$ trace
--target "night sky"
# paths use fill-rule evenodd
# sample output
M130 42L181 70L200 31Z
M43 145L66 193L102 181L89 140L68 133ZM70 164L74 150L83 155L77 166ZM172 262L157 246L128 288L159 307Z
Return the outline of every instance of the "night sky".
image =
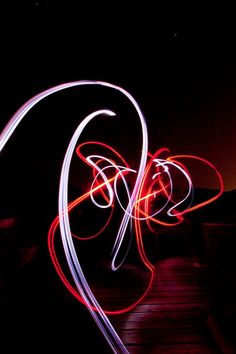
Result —
M235 21L230 15L231 9L197 7L192 4L192 8L181 8L179 4L172 5L168 3L165 9L155 4L136 5L130 9L128 3L116 2L81 5L64 1L61 5L54 1L38 1L24 1L24 5L11 2L7 5L1 5L1 83L0 128L2 129L7 121L20 105L37 93L52 86L68 81L89 79L109 81L126 89L136 98L146 118L149 130L150 146L151 151L164 146L169 148L173 154L193 154L204 157L216 165L223 176L226 191L236 188L235 134L236 124L236 34ZM217 188L217 183L207 178L199 167L198 185L202 187ZM25 127L26 140L33 126ZM48 119L47 124L53 126L56 122ZM69 112L66 119L69 125Z

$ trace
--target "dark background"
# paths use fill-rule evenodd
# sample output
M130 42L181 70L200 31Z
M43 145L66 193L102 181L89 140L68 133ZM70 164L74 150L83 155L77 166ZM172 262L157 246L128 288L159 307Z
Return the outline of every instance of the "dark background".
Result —
M1 104L1 128L18 107L35 94L51 86L65 82L86 79L107 81L120 85L129 91L138 101L146 117L149 129L150 147L153 150L163 146L169 147L174 154L182 153L198 155L204 157L216 165L223 175L226 190L234 189L236 168L235 159L235 82L236 32L232 9L222 3L213 6L196 3L187 6L180 3L153 4L148 2L144 4L112 3L98 2L94 3L43 1L26 1L22 4L11 2L1 5ZM198 183L202 187L217 187L217 183L208 180L203 176ZM50 126L51 118L47 122Z
M168 147L173 154L191 154L203 157L215 164L222 174L227 192L236 189L235 137L236 121L236 90L236 33L234 11L222 3L209 5L191 2L189 6L178 3L158 3L98 2L94 3L45 1L8 2L0 5L0 76L1 84L0 129L2 129L15 111L31 97L52 86L75 80L103 80L119 85L127 90L136 98L147 120L151 153L162 147ZM20 222L18 226L16 247L42 246L31 266L19 272L18 277L6 292L6 330L11 333L5 336L10 342L19 341L19 347L25 350L25 343L31 338L27 347L30 353L36 342L44 347L49 339L52 348L69 342L71 328L65 328L65 322L73 321L73 340L69 349L75 347L77 332L76 318L81 317L80 328L92 328L90 342L106 347L98 330L84 308L68 295L56 275L49 258L46 245L48 227L57 213L57 196L61 163L68 142L77 123L95 108L111 108L121 114L121 124L103 131L98 127L93 133L95 139L103 138L125 148L123 152L135 164L136 147L140 146L140 140L132 123L134 119L131 107L120 98L105 90L86 89L81 92L73 90L46 100L31 112L27 119L19 126L1 154L1 218L16 216ZM218 188L217 181L208 177L200 168L195 170L197 187L213 189ZM227 195L221 204L209 209L215 220L222 221L222 210L234 209L233 198L227 199ZM205 217L208 222L205 209L196 218ZM40 322L47 321L43 330Z

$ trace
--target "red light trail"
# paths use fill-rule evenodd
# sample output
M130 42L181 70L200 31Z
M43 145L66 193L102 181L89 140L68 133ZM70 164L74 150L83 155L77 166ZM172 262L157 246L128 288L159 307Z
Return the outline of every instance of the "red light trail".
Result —
M56 86L40 93L24 104L13 116L7 124L0 136L0 151L4 148L20 122L35 105L45 98L60 91L74 87L93 85L106 87L121 93L131 102L138 116L137 123L141 129L142 143L139 152L140 159L138 169L133 169L121 154L112 147L102 142L90 141L80 144L78 142L85 128L93 121L107 117L107 119L114 119L116 113L107 109L103 109L93 112L83 119L76 129L70 141L62 164L58 200L58 215L51 224L48 234L48 246L50 255L55 268L64 285L73 296L86 306L110 346L115 353L128 353L128 352L106 315L120 314L131 310L144 299L150 288L153 280L155 268L148 258L143 240L143 224L147 226L151 232L155 232L155 226L160 225L168 227L180 224L184 219L184 215L216 200L223 192L223 183L221 175L213 164L202 158L190 155L184 155L170 156L166 158L161 156L171 153L166 148L160 149L154 154L148 153L148 134L145 119L137 102L126 90L110 83L94 81L77 81ZM133 233L134 233L140 259L150 275L146 288L136 301L128 306L116 310L102 309L90 287L80 264L74 243L74 239L86 241L92 240L100 235L105 231L112 219L115 205L119 207L123 216L117 231L115 240L111 252L111 268L114 272L121 267L128 255ZM89 201L99 209L109 209L108 218L96 233L85 236L72 234L70 222L70 213L85 201ZM194 189L190 172L182 161L190 159L213 170L219 183L219 191L214 197L198 204L194 204ZM91 168L92 183L89 189L70 203L68 201L68 194L69 174L71 161L75 151L77 155L86 166ZM56 231L60 231L64 253L72 279L68 279L59 260L55 247ZM176 179L180 179L183 186L181 198L177 195L178 189ZM86 146L94 149L94 153L86 155L82 152ZM125 202L120 196L121 185L125 194ZM128 176L134 181L131 187L127 180ZM96 149L103 149L103 154L97 154Z

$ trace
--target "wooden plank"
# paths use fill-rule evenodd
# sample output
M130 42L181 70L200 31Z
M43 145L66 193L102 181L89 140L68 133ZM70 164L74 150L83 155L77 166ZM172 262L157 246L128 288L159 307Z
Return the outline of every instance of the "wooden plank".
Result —
M218 354L219 350L212 338L206 322L208 314L207 281L207 267L201 267L199 260L195 257L175 257L177 258L161 260L157 264L157 270L152 288L144 300L134 310L129 313L117 316L110 316L111 321L129 350L131 354L148 353L177 354ZM109 295L113 299L112 291L103 296L109 304ZM132 292L124 294L124 300L131 296L132 298ZM122 303L121 298L117 297L117 304Z
M216 354L220 354L220 353L217 349L217 348L211 346L211 345L203 343L201 344L197 344L181 343L182 344L177 344L171 345L173 344L163 345L128 345L127 347L130 353L131 354L158 354L156 353L165 354Z

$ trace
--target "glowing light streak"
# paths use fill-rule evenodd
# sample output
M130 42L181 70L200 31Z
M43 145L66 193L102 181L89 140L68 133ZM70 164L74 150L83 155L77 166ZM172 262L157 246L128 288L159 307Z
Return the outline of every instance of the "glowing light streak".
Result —
M171 177L169 170L168 165L172 166L178 169L184 176L187 179L188 183L188 190L186 195L181 201L177 203L167 211L167 214L170 216L175 216L183 214L181 213L183 212L176 213L176 211L172 215L172 210L176 210L181 204L185 203L184 202L189 196L193 189L193 185L192 184L191 179L184 169L179 166L178 164L174 163L171 161L166 161L162 159L154 159L154 162L158 162L157 163L156 167L162 166L163 167L165 172L168 176L170 183L170 187L169 200L171 199L173 192L173 185Z
M173 227L183 221L183 215L215 201L223 192L223 181L221 176L214 165L204 159L190 155L183 155L171 156L165 159L159 157L164 153L169 153L169 149L160 149L153 156L148 151L148 137L145 119L135 99L125 90L115 85L106 82L94 81L76 81L56 86L40 93L29 100L15 113L5 127L0 136L0 152L14 132L20 122L33 107L42 100L51 95L64 90L75 87L93 85L110 88L123 94L132 104L138 115L142 136L142 142L139 166L137 171L130 167L122 156L115 149L101 142L90 142L82 143L76 149L76 144L86 126L100 115L112 117L116 114L106 108L92 113L82 120L73 135L66 151L61 171L58 202L58 215L51 224L48 235L48 248L54 266L66 288L80 301L85 304L110 346L115 353L129 353L107 317L108 314L120 314L131 310L144 299L151 286L154 275L154 267L147 257L143 241L141 221L145 221L151 231L155 231L150 223ZM133 222L139 255L144 265L150 274L149 281L142 295L132 304L124 308L112 311L102 309L90 288L82 270L73 241L73 237L86 240L96 237L103 232L111 219L116 200L124 214L119 227L112 250L111 268L114 272L123 264L129 249L131 238L126 229L130 223L130 235ZM69 219L69 214L75 207L89 198L95 206L104 209L111 209L109 216L103 227L94 235L83 238L72 234ZM192 206L193 186L189 172L179 159L194 159L205 164L214 171L219 181L220 189L216 195L208 200ZM75 148L77 154L92 170L93 179L90 190L72 202L68 204L68 186L70 165ZM56 232L59 226L64 252L73 280L73 285L66 277L58 260L54 245ZM177 170L183 177L187 184L187 192L181 200L175 201L173 170ZM113 159L97 153L84 156L81 150L90 145L101 147L115 155ZM119 196L118 181L123 183L126 193L128 205L124 206ZM152 211L150 203L153 199L157 200L160 195L165 196L165 201L156 211ZM131 173L137 175L131 192L126 179L126 175ZM158 218L166 210L168 216L175 219L171 224ZM117 261L126 237L130 237L129 241L121 260ZM98 192L103 198L104 204L95 200ZM188 202L189 203L182 211L178 209ZM113 170L115 175L109 177ZM120 160L116 163L116 158ZM155 166L155 171L151 171Z
M50 95L63 90L73 87L87 85L95 85L109 87L124 94L133 105L137 112L140 120L142 130L143 144L137 179L128 206L129 210L132 210L136 197L141 179L145 168L147 152L147 132L145 120L141 111L137 103L131 95L125 90L117 86L105 82L93 81L75 81L77 82L68 83L56 86L45 91L37 95L25 103L13 116L5 127L0 136L0 152L2 150L14 132L18 125L28 112L40 101ZM71 237L68 218L67 207L67 187L62 179L66 175L69 165L69 159L65 159L63 165L59 193L59 215L63 215L63 217L60 216L60 226L65 254L70 265L71 271L74 279L80 281L76 285L79 287L79 291L85 296L82 284L86 282L81 268L76 256ZM127 350L120 339L107 318L101 309L99 313L100 319L96 312L90 311L93 317L99 326L112 349L126 353ZM126 214L125 214L119 230L114 248L115 258L118 254L129 220ZM86 299L85 302L87 301L96 302L88 286L87 294L90 299ZM74 265L70 264L71 257L77 261L79 275L77 273ZM79 128L83 127L83 123ZM69 152L67 157L71 154ZM68 244L66 240L68 237Z
M121 177L125 186L125 188L130 200L130 195L128 186L125 179L123 175L123 173L132 172L136 172L136 171L126 167L117 165L112 161L111 160L99 155L91 155L85 159L90 162L91 166L93 166L98 172L94 178L94 179L91 185L90 196L93 203L97 206L101 208L107 208L111 206L114 200L114 195L113 190L108 180L104 171L108 169L113 169L117 170L117 173L114 180L114 189L116 197L119 202L119 203L122 208L126 213L126 211L123 207L120 201L117 190L117 181L119 177ZM94 187L97 183L97 179L101 176L107 188L109 196L108 199L108 203L104 205L97 203L93 196L93 191ZM96 158L109 163L109 164L101 169L97 164L92 161L93 158Z
M215 196L211 198L206 201L192 207L191 207L183 212L181 213L183 214L193 211L207 205L211 203L217 199L221 196L224 190L224 185L223 180L221 175L214 165L205 159L192 155L176 155L168 158L168 160L177 162L178 159L194 159L199 161L205 164L212 169L215 173L218 179L219 183L219 191Z

